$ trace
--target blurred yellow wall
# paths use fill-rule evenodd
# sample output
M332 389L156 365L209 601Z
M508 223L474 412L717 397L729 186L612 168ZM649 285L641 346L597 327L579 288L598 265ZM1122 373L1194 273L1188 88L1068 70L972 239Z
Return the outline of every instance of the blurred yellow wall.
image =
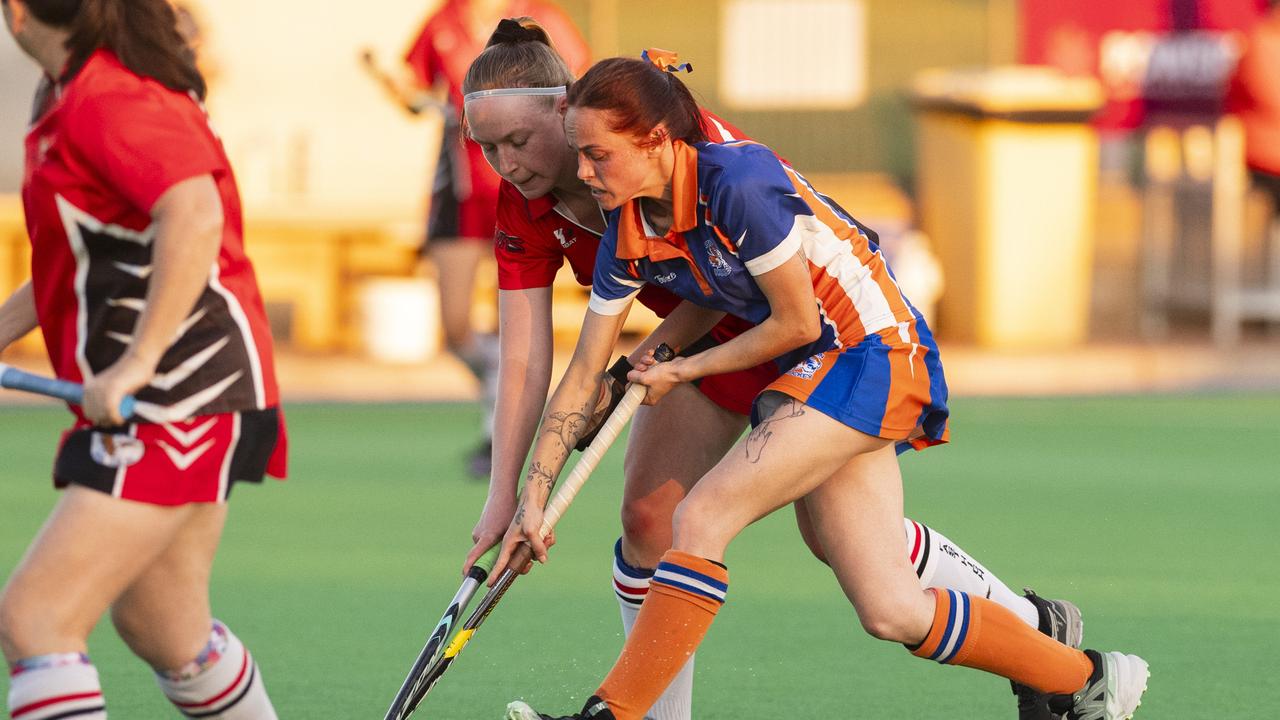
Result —
M424 192L439 133L438 117L413 117L394 105L360 67L359 52L367 46L375 50L385 67L399 71L400 59L428 11L437 4L431 0L382 0L358 5L321 0L187 0L203 22L202 52L213 70L209 109L238 173L248 215L303 215L311 218L419 222L424 206Z

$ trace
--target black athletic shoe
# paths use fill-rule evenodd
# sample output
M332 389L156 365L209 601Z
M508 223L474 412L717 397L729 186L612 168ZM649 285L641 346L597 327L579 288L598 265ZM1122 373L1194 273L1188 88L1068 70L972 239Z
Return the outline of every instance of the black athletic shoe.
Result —
M1083 620L1079 608L1069 601L1044 599L1028 588L1024 588L1025 597L1036 607L1039 617L1038 629L1044 634L1062 643L1076 648L1080 647L1083 637ZM1013 691L1017 699L1018 720L1064 720L1066 715L1053 712L1049 704L1049 697L1033 688L1010 681Z
M564 716L555 716L539 713L522 701L515 701L509 704L504 719L509 720L616 720L614 715L606 703L595 696L591 696L580 713Z

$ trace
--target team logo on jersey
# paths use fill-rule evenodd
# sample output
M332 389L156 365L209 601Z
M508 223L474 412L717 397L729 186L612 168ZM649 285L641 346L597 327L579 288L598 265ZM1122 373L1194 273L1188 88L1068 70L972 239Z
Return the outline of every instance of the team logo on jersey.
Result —
M658 283L663 284L669 283L676 279L677 275L675 272L672 272L667 274L657 276L653 279Z
M823 366L823 356L820 352L804 360L792 368L787 374L807 380L811 379Z
M726 260L714 240L708 238L705 243L709 262L711 266L713 274L718 277L726 277L731 274L732 268Z
M141 460L145 447L141 440L126 434L110 434L99 432L93 432L91 436L91 456L94 461L103 466L117 468L130 466Z
M518 237L510 235L500 230L495 230L495 245L498 250L510 253L521 254L525 252L525 247L524 240Z
M553 232L554 235L563 249L567 249L573 245L576 241L576 236L571 234L566 238L564 229L560 228L556 228Z
M36 155L36 163L44 163L51 148L54 142L54 137L51 135L40 136L37 142Z

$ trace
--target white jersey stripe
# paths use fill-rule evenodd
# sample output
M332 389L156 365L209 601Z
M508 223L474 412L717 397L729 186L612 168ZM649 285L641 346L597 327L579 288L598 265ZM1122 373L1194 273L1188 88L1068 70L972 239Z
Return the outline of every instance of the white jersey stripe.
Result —
M230 444L225 454L219 476L219 483L217 495L217 501L226 501L231 482L229 475L231 463L237 449L241 431L241 412L232 412L232 432Z
M588 309L600 315L609 316L616 316L624 312L629 306L630 302L640 293L640 288L636 288L634 291L625 296L611 300L607 300L599 296L593 291L590 296Z
M721 142L730 142L737 139L726 127L715 118L708 115L704 114L704 118L710 121L715 127L721 137Z
M240 331L248 356L255 397L255 408L266 409L266 397L260 356L249 321L238 299L220 283L219 269L216 262L212 266L209 282L210 287L225 299L230 314Z
M895 326L897 322L890 304L873 276L870 268L861 264L853 252L852 244L841 239L825 224L811 216L805 216L808 221L806 231L802 234L804 254L810 262L822 268L835 279L851 302L866 333L872 334L889 327Z
M744 262L745 267L751 275L758 276L768 272L780 266L796 254L800 250L807 225L817 221L815 217L802 215L796 217L791 230L788 234L776 247L764 254ZM739 247L746 235L744 231L743 237L738 240Z

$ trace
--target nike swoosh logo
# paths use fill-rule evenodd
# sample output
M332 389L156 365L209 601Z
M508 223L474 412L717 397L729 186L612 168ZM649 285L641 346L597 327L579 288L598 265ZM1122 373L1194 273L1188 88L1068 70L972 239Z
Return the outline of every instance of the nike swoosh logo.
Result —
M164 451L171 461L179 470L184 471L188 470L208 449L214 445L215 440L211 438L202 445L186 453L181 452L162 440L158 440L157 443Z

